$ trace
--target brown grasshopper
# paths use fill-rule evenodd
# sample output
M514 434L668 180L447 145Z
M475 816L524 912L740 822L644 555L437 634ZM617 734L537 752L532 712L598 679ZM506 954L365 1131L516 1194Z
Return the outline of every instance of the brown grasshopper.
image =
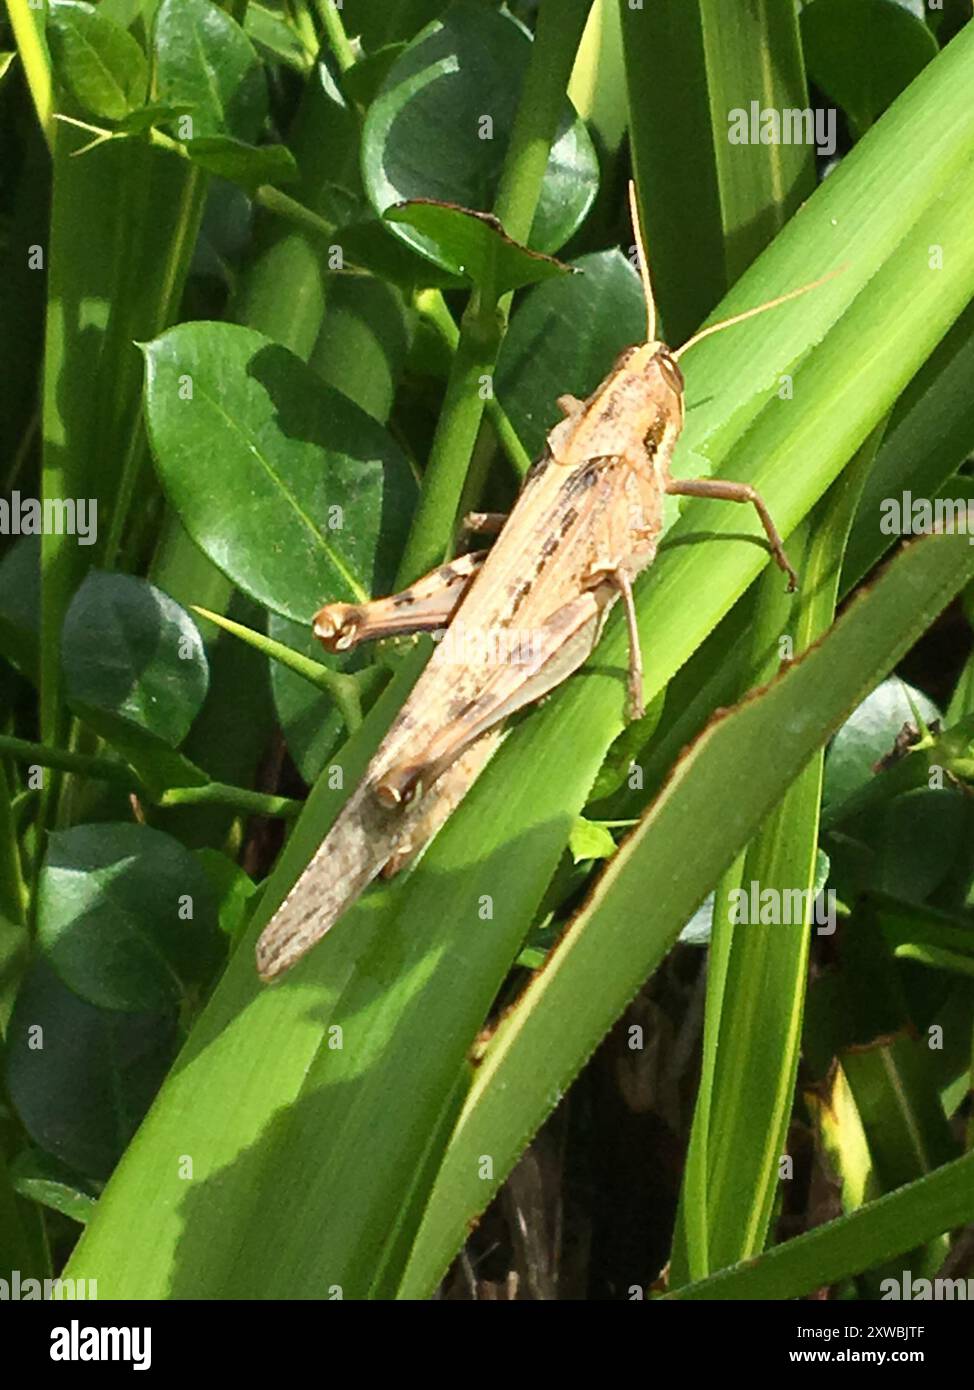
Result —
M665 494L723 499L755 506L774 557L794 588L797 580L763 499L748 484L707 479L683 480L670 476L670 459L684 420L684 380L678 359L702 337L805 293L813 284L703 330L674 352L655 338L655 310L633 187L629 195L648 320L647 342L624 350L606 378L585 401L564 395L558 402L564 418L554 426L508 518L472 513L467 529L499 532L494 547L447 562L399 594L364 604L328 603L314 617L314 632L330 652L348 651L362 641L417 631L447 631L326 838L257 942L257 969L263 981L273 980L300 959L376 876L390 876L423 849L465 794L497 746L503 722L520 708L541 698L580 666L598 641L608 610L621 597L629 631L629 706L633 718L642 714L643 676L631 582L656 556ZM474 653L455 645L459 635L478 639Z

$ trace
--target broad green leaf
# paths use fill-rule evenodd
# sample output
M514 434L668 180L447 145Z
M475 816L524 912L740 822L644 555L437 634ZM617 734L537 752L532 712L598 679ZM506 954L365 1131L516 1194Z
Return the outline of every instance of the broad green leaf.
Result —
M36 1150L29 1150L17 1157L11 1166L10 1172L15 1191L23 1197L59 1212L82 1225L86 1224L96 1206L98 1185L81 1179L49 1154Z
M129 1141L171 1063L178 1037L172 1015L113 1013L85 1003L65 987L42 960L32 966L22 986L10 1024L4 1061L5 1078L9 1096L28 1134L37 1145L87 1177L106 1178Z
M377 278L358 276L336 276L330 280L324 319L310 359L312 365L324 381L347 396L382 424L388 421L404 371L414 317L403 296L392 286Z
M375 98L393 64L407 46L403 41L386 45L368 54L345 71L341 76L341 89L350 100L363 108L367 108Z
M99 13L95 6L78 0L54 0L50 7L47 33L57 76L78 103L89 112L104 119L121 119L140 106L145 98L149 69L144 53L136 40L125 29Z
M604 824L578 817L569 838L569 849L575 863L588 860L609 859L616 852L616 844L609 830Z
M196 856L209 880L215 903L215 914L221 932L234 940L250 912L252 899L258 887L241 867L219 851L205 848L198 851Z
M435 17L450 7L450 0L385 0L382 5L376 5L375 0L344 0L343 10L347 33L360 35L365 48L370 53L389 43L410 39Z
M631 263L617 250L586 255L571 264L575 274L532 289L517 309L501 348L496 373L496 394L530 455L539 455L547 433L561 416L555 401L567 393L585 399L610 369L617 355L625 348L646 338L646 314L639 277Z
M211 0L164 0L158 11L154 30L157 96L164 103L190 106L192 138L225 135L250 144L257 138L267 113L267 94L264 70L249 38L235 21Z
M834 102L844 110L856 134L861 136L937 53L938 44L926 24L892 0L815 0L801 9L802 44L810 76Z
M530 38L516 20L468 0L461 0L421 32L394 63L366 117L362 147L363 176L370 199L378 212L407 199L428 198L486 211L492 208L530 50ZM533 248L550 254L558 250L581 224L595 195L598 179L597 160L586 132L567 103L551 155L529 241ZM454 264L443 260L436 243L405 223L397 223L398 234L414 248L449 270ZM429 150L436 150L436 162L428 159Z
M299 173L294 157L284 144L252 145L224 134L216 134L196 137L186 142L186 151L191 161L210 172L253 191L261 184L279 184L294 181Z
M187 985L207 980L219 959L215 904L209 878L194 856L174 838L142 824L101 824L80 826L52 834L41 874L38 909L38 938L47 958L65 985L77 996L100 1008L130 1012L160 1012L181 1005Z
M435 251L435 258L438 263L478 286L489 286L492 292L499 293L517 289L564 273L567 268L551 258L520 245L507 236L500 222L491 214L433 200L416 199L389 207L384 214L386 221L399 225L406 225L418 231Z
M898 678L890 678L877 687L850 716L833 740L827 756L823 797L827 807L838 806L870 780L878 762L893 753L904 724L913 723L916 710L928 724L941 719L941 712L923 693Z
M62 638L62 657L67 698L82 712L90 710L109 715L150 734L174 749L183 741L204 700L208 683L208 668L202 640L193 619L175 601L147 581L132 576L91 571L77 592L67 613Z
M304 624L325 600L362 600L383 580L402 544L413 503L414 485L405 459L388 434L364 412L322 382L303 362L259 333L229 324L192 323L179 326L145 347L148 431L163 485L188 532L208 557L246 592L275 611Z
M254 44L273 58L302 73L307 71L313 59L306 49L294 27L271 8L257 3L248 3L244 23L245 31Z

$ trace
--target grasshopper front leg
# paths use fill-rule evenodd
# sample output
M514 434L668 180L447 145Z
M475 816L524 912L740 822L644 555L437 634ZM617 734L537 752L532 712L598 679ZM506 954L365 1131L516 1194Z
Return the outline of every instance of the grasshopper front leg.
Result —
M361 604L332 603L320 608L313 621L313 631L328 652L348 652L364 641L440 629L448 624L486 558L487 551L476 551L460 557L432 571L398 594Z

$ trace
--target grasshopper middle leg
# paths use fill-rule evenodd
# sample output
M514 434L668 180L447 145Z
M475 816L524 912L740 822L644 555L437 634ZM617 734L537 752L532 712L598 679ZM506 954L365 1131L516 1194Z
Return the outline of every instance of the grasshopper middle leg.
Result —
M667 478L666 491L671 495L718 499L751 504L755 507L767 537L770 548L778 565L789 577L789 591L794 591L798 585L798 576L787 557L780 535L760 494L748 484L716 479L679 479Z

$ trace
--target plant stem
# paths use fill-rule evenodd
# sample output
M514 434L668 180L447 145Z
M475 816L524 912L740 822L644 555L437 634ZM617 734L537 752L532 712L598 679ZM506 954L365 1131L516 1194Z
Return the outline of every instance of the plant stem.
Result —
M196 605L191 605L192 610L271 659L275 660L314 685L335 701L350 734L358 727L362 720L359 685L354 676L333 670L271 638L231 619Z
M49 56L43 33L43 20L39 26L36 16L37 12L30 7L27 0L7 0L7 7L12 29L42 132L49 150L53 151L54 132L53 115L54 107Z
M510 238L528 244L551 148L564 107L566 90L592 0L541 0L534 41L509 146L506 154L494 210Z
M151 795L133 771L124 764L111 759L50 746L0 734L0 755L7 755L21 762L36 764L63 772L69 772L112 783L135 793L141 798L161 807L181 805L212 804L226 805L244 814L255 814L290 819L300 812L303 802L289 798L266 794L220 782L209 782L199 786L169 788L157 796Z
M19 847L16 822L13 814L11 790L4 765L0 762L0 913L17 926L24 925L29 901L29 893L24 879Z
M498 441L519 478L523 478L530 467L532 460L522 444L517 432L495 395L491 395L486 404L486 413ZM415 295L415 307L454 354L459 341L459 332L441 291L434 289L424 289Z
M325 32L330 48L341 71L345 71L356 63L355 54L345 32L340 13L333 0L315 0L315 6Z
M458 506L486 403L484 387L491 384L499 348L505 331L511 295L500 298L494 286L484 283L473 291L462 319L459 339L416 510L397 576L397 587L404 587L443 560L450 551ZM527 243L539 198L550 149L564 105L565 91L592 0L541 0L536 33L494 209L511 237Z

